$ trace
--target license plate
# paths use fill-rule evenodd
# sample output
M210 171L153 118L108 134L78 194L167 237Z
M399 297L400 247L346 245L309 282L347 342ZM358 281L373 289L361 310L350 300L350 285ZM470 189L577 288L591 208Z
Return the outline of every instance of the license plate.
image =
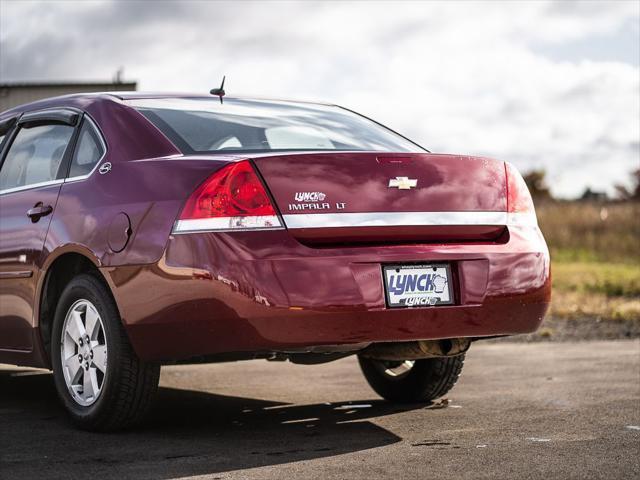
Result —
M449 265L443 264L430 264L428 265L389 265L383 267L387 303L389 307L416 307L449 304L453 304L453 299L451 283L451 275Z

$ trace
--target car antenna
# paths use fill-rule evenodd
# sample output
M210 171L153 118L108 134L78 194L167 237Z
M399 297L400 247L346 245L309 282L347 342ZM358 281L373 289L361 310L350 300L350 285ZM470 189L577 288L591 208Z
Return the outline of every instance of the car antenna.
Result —
M223 98L225 94L224 85L226 76L223 76L223 79L221 84L219 88L214 88L210 90L210 94L219 96L220 101L221 105L223 102Z

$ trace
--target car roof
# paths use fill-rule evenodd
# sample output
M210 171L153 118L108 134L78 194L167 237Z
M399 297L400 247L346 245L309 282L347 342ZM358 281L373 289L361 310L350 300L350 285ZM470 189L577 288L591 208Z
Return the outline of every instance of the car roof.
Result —
M106 92L104 93L118 98L122 100L140 99L178 98L190 98L213 99L218 99L217 95L188 92L152 92L130 91L118 91L114 92ZM313 101L309 101L294 99L288 99L265 97L250 95L225 95L223 99L246 100L252 100L297 103L306 103L324 105L330 105L330 103Z
M24 112L55 107L74 107L83 109L96 102L136 100L141 99L185 98L198 99L217 99L217 96L208 94L177 92L172 93L164 92L114 91L108 92L78 93L48 98L17 106L4 112L0 112L0 120L5 119ZM333 104L327 103L296 100L285 99L265 98L257 96L225 96L224 99L243 100L268 101L278 103L310 104L315 105L334 106Z

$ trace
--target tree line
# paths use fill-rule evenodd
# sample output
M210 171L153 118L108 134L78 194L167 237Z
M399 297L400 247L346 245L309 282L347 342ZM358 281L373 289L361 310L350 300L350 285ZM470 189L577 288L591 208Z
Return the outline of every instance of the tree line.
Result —
M594 191L590 187L586 187L579 200L590 201L605 201L609 200L636 201L640 201L640 168L631 172L631 179L630 186L619 184L615 185L615 197L611 198L604 192ZM553 200L555 200L549 188L546 177L546 171L543 169L534 169L524 174L523 176L535 203Z

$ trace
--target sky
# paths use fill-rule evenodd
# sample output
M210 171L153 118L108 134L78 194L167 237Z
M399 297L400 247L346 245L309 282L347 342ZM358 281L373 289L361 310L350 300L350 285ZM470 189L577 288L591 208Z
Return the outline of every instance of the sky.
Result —
M614 184L629 182L631 171L640 167L640 1L497 1L329 2L99 1L56 1L0 0L0 81L111 81L117 68L124 67L124 80L137 80L139 90L207 93L225 74L227 94L313 100L340 104L376 119L435 152L481 155L511 161L521 172L545 168L553 195L569 198L579 196L586 187L614 194Z

